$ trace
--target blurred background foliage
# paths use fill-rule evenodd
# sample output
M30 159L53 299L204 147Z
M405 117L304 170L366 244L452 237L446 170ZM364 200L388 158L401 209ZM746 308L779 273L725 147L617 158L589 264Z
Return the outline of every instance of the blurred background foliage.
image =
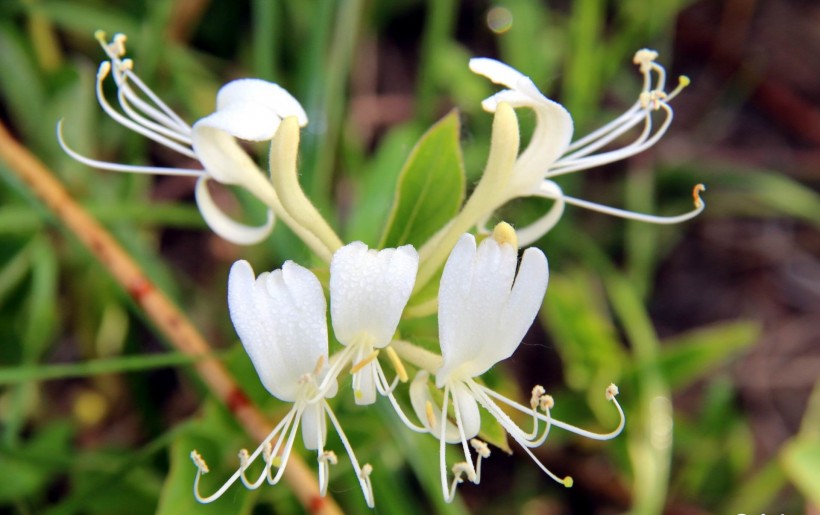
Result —
M343 397L336 408L362 462L373 462L377 510L386 513L450 512L511 513L801 513L820 508L820 330L820 199L820 69L819 5L803 0L602 1L297 0L3 0L0 5L0 116L19 139L53 170L82 204L110 229L158 285L190 314L254 399L275 419L284 408L263 391L231 328L224 301L228 266L239 256L270 270L286 259L309 260L307 252L281 223L269 243L238 249L208 232L192 200L194 183L187 178L149 177L96 171L71 160L56 145L55 124L64 118L68 143L84 154L116 162L185 166L190 164L117 125L103 114L94 97L95 72L103 54L92 36L95 30L127 33L138 75L190 122L213 110L215 92L228 79L249 76L276 81L300 99L312 120L303 133L300 162L303 187L344 237L375 244L389 211L397 177L416 139L453 107L458 108L468 186L474 183L486 159L491 119L479 105L494 89L466 68L470 56L496 56L525 73L572 112L579 136L601 125L635 101L640 79L630 60L637 48L654 47L672 75L687 74L694 82L675 102L676 123L657 148L624 162L561 181L566 190L586 198L641 211L676 213L689 209L691 185L705 182L707 211L693 222L667 228L626 222L571 209L558 227L539 242L551 261L552 278L540 319L516 354L489 379L521 399L540 382L556 397L556 417L605 431L617 421L601 394L609 382L618 382L629 425L613 443L589 443L555 430L538 455L554 471L576 477L572 490L552 483L514 446L512 457L496 451L486 466L481 487L463 486L457 503L442 505L437 476L436 441L408 432L382 404L363 412ZM191 359L169 350L129 297L0 161L0 505L5 513L193 513L191 448L200 449L218 478L229 475L241 447L253 447L226 409L208 395L189 367ZM239 486L203 513L299 513L303 509L282 485L249 493ZM344 458L333 471L330 492L347 512L366 510ZM242 192L221 191L220 202L249 221L264 215ZM521 201L504 212L512 220L524 220L546 206ZM531 113L520 112L522 126L532 126Z

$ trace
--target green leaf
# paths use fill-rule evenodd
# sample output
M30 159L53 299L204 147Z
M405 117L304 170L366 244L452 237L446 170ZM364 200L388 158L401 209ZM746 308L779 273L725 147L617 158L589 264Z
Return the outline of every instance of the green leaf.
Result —
M459 143L460 126L457 112L453 111L424 134L412 151L399 177L394 203L380 246L384 248L410 244L419 247L448 222L458 211L464 197L465 181L463 159Z
M820 506L820 438L797 437L785 445L780 455L780 462L787 475L795 485L812 504Z

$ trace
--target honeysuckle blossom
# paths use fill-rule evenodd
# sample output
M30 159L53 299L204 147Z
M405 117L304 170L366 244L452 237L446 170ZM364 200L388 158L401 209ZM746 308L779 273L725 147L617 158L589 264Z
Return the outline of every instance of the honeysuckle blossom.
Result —
M608 439L618 435L624 426L623 412L615 399L617 388L612 384L607 390L607 398L615 403L621 417L619 427L609 434L599 435L553 419L550 412L554 402L539 385L534 388L529 408L507 398L482 385L477 378L500 361L511 356L518 347L540 308L548 284L548 266L546 257L539 249L529 248L524 252L516 275L517 253L518 249L515 232L507 223L501 223L477 248L475 238L469 234L463 235L454 248L445 265L439 289L439 334L442 357L441 365L435 373L435 386L443 390L443 401L438 406L428 386L429 372L421 370L411 384L410 395L414 410L426 429L440 440L440 463L442 491L445 499L451 501L463 476L475 483L480 482L481 461L490 454L487 444L475 438L480 430L479 405L489 412L546 474L566 486L572 486L572 478L559 478L538 460L530 449L544 443L552 425L595 439ZM461 443L465 459L452 468L454 477L449 487L445 459L445 443ZM526 433L500 408L498 402L533 417L533 429ZM470 445L478 456L474 465L471 457ZM453 412L452 421L449 415L451 399ZM541 421L545 422L543 432L538 428Z
M135 73L133 61L125 57L125 35L117 33L109 44L104 33L98 32L96 36L110 60L102 62L98 70L96 91L99 104L116 122L184 156L199 162L202 168L198 169L130 165L101 161L83 156L69 147L62 134L62 121L58 125L58 139L63 149L73 158L92 167L114 171L198 177L195 194L202 216L214 232L233 243L248 244L259 242L271 232L275 214L269 208L267 220L262 226L253 227L238 223L221 211L210 196L207 183L212 179L224 184L241 186L260 198L269 206L277 203L276 194L269 181L239 144L237 139L259 142L272 140L283 118L294 116L301 127L307 124L307 116L298 101L279 85L258 79L241 79L230 82L219 90L216 101L216 111L190 126L161 100ZM110 74L114 79L120 111L109 103L103 92L103 83Z
M377 392L387 396L396 384L389 384L377 358L381 350L390 344L414 285L418 266L418 254L411 245L377 251L360 242L354 242L338 250L333 256L330 267L331 318L336 338L347 348L341 353L340 364L352 359L351 373L356 404L366 405L375 402ZM398 407L391 395L391 400L399 412ZM392 359L394 355L387 350Z
M337 389L336 377L329 366L326 303L321 284L312 272L290 261L286 262L281 269L255 277L251 266L245 261L237 261L231 269L228 288L228 305L234 326L265 388L275 397L285 402L293 403L293 407L252 454L243 449L239 455L240 467L216 492L208 496L200 495L200 479L208 470L206 463L195 450L190 454L198 470L194 486L195 497L201 502L207 503L217 499L239 479L250 489L258 488L266 479L269 484L276 484L283 475L300 425L305 448L318 451L320 493L326 494L329 476L329 466L337 461L335 452L325 449L328 417L337 432L349 456L368 505L373 507L373 493L369 477L372 467L367 464L360 467L350 444L326 399L335 396ZM247 478L247 469L261 454L265 465L256 480ZM272 467L279 467L274 475Z
M601 205L565 195L553 178L566 174L599 166L627 158L643 151L655 144L665 134L673 119L673 111L670 103L690 81L682 75L675 90L666 93L666 70L654 61L659 56L654 50L642 49L635 54L634 61L643 76L643 85L637 101L623 114L608 124L572 143L573 123L570 114L559 104L545 97L530 79L511 67L494 59L473 58L469 64L471 70L507 88L484 100L482 105L488 112L495 112L502 102L517 108L524 107L534 110L536 125L530 142L515 162L510 180L478 225L483 225L495 209L510 200L519 197L535 196L552 199L556 202L545 215L529 226L516 230L522 246L531 243L551 229L561 217L566 203L615 216L659 224L679 223L697 216L705 207L698 194L705 188L698 184L693 191L695 208L688 213L678 216L665 217L642 214ZM634 141L620 148L607 149L608 145L642 123L643 127ZM658 126L652 119L655 111L662 111L663 119Z

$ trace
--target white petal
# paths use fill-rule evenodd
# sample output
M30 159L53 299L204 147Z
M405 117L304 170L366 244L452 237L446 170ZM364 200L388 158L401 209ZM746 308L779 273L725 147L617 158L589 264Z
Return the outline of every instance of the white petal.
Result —
M500 244L490 236L476 250L472 236L465 235L455 247L445 266L439 292L439 333L443 362L436 375L437 386L441 387L447 382L481 375L499 361L508 357L515 351L533 320L542 302L547 280L546 258L537 248L526 252L519 277L513 282L516 269L516 248L507 244Z
M261 274L258 279L254 279L253 270L246 261L238 261L233 266L229 277L228 294L229 311L236 330L260 377L263 384L271 394L284 401L294 402L301 387L300 380L304 374L313 373L320 358L327 363L327 327L325 321L326 305L319 280L309 271L291 262L286 262L283 269Z
M441 411L440 406L435 403L430 392L428 382L429 374L424 371L419 371L411 383L409 390L411 404L417 416L427 430L438 439L440 435ZM460 441L460 437L456 426L448 420L446 429L445 440L448 443L455 443ZM428 416L427 407L428 402L432 408L431 413L434 425L430 424L431 420Z
M496 109L499 103L504 102L508 103L513 107L520 107L533 105L532 104L531 98L515 90L502 90L482 101L482 108L489 112L495 112Z
M197 121L194 126L194 130L201 130L205 127L223 132L235 138L250 141L268 141L272 139L281 122L281 117L273 110L266 106L247 102L233 104L229 109L219 110Z
M472 58L469 63L470 70L489 79L493 82L507 87L514 90L520 78L526 77L520 72L508 65L497 60L488 58Z
M519 245L524 246L530 245L553 228L560 219L563 213L566 204L563 192L559 186L555 182L548 180L543 180L536 191L530 194L532 196L538 196L556 200L550 208L543 216L531 224L525 227L516 229L516 234L519 241Z
M277 84L259 79L249 78L235 80L228 83L221 88L217 96L217 111L230 108L238 104L249 103L272 110L281 118L296 116L300 126L304 127L308 122L308 118L301 104L286 90Z
M464 437L469 440L479 434L480 428L480 415L477 401L466 385L460 382L454 382L451 386L451 392L454 404L457 404L459 411L459 415L464 433Z
M332 323L336 336L342 344L348 345L365 335L372 340L376 349L386 346L392 339L404 308L412 291L418 267L418 254L412 246L407 245L397 249L371 250L362 242L354 242L339 249L332 257L330 271L330 290Z
M267 221L261 226L255 227L242 224L235 221L222 212L213 200L208 189L207 182L208 178L204 176L198 180L195 191L196 200L203 218L210 228L219 236L233 243L243 245L250 245L258 243L265 239L272 231L275 219L272 211L268 210Z
M248 154L244 151L232 135L220 128L209 125L209 121L224 121L225 115L214 113L211 120L207 117L196 122L193 127L192 138L192 146L197 157L209 175L220 182L227 184L253 184L252 180L246 178L251 174L263 174ZM275 122L278 128L279 119L275 117Z
M282 268L271 273L266 279L265 284L267 291L273 302L278 344L290 373L298 380L302 375L314 372L320 360L326 364L328 360L328 342L326 316L326 302L321 285L315 275L309 270L291 261L286 261Z
M317 450L321 444L323 448L327 439L327 423L322 402L318 402L313 404L306 406L301 417L301 428L303 440L306 449L311 450Z

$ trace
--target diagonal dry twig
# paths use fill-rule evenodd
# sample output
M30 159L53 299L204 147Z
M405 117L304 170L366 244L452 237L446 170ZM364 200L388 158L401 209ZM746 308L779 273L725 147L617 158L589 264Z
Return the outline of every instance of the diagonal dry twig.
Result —
M202 357L194 365L202 380L216 397L227 406L249 435L260 442L267 437L273 426L251 402L221 363L212 356L210 346L185 315L170 299L154 286L138 265L103 226L87 213L68 193L47 167L11 136L5 126L0 122L0 156L9 167L67 228L92 252L144 311L170 343L178 350L189 355ZM312 513L335 514L342 512L331 497L320 497L317 479L300 456L291 454L284 476L286 481L304 507Z

